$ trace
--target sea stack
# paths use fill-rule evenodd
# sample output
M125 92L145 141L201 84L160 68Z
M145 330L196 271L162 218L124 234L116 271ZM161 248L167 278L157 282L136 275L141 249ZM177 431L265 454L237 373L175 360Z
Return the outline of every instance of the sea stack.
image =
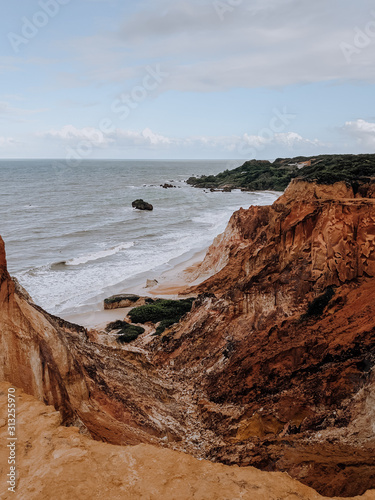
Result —
M138 199L132 202L132 207L136 209L141 210L152 211L153 209L153 205L149 203L148 203L141 199Z

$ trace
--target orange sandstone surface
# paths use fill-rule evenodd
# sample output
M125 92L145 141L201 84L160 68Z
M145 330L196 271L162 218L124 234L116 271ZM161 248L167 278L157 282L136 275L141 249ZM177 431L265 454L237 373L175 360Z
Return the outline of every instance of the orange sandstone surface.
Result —
M52 406L47 406L17 389L17 460L18 482L16 494L7 490L5 478L9 470L7 449L3 446L0 452L0 471L2 479L0 486L0 495L3 500L17 499L22 500L69 500L73 499L90 500L107 498L113 500L165 499L172 500L215 500L219 499L270 500L318 500L323 498L312 489L293 480L287 474L262 472L252 467L227 466L193 458L187 454L147 445L121 447L98 442L81 435L76 427L61 427L61 415ZM6 401L9 384L0 383L1 420L0 437L3 444L7 441L6 416ZM369 500L374 497L369 492L360 499Z

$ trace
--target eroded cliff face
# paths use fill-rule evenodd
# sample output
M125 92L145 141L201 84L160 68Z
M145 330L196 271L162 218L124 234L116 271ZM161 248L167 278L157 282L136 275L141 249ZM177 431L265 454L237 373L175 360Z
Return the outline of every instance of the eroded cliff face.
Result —
M240 498L251 500L325 500L313 490L291 479L287 474L262 472L252 467L231 467L195 459L187 454L146 445L123 447L96 442L79 434L77 428L60 427L61 416L52 407L48 407L18 390L16 394L18 422L17 469L19 474L16 495L8 490L5 478L10 469L7 463L8 451L4 445L0 451L0 495L3 500L17 499L22 500L63 500L68 499L91 500L107 498L113 500L162 500L211 500ZM7 428L4 424L6 417L6 399L8 384L0 383L0 440L7 443ZM370 500L374 496L369 492L356 500Z
M154 443L227 464L253 465L265 470L284 471L326 495L354 496L375 487L375 411L375 313L375 204L370 185L354 189L341 185L327 187L295 181L274 205L240 210L233 215L226 231L216 239L194 277L206 277L213 268L217 273L186 292L200 294L191 312L176 325L142 348L101 344L98 335L53 317L29 301L7 274L4 249L0 240L0 274L1 377L60 410L64 423L74 423L94 438L117 444Z
M7 272L3 240L0 240L0 380L6 380L48 404L52 405L61 412L64 423L77 425L85 432L98 439L121 444L135 444L143 442L167 442L179 439L183 432L183 408L175 402L173 386L158 377L145 351L107 347L90 340L84 328L66 322L50 315L26 299L23 293L19 291Z
M349 495L375 486L374 469L375 423L372 405L375 394L374 368L375 362L375 255L374 251L375 207L373 199L360 197L344 186L323 187L294 182L283 196L271 207L254 207L236 212L229 223L229 229L220 238L220 245L211 248L202 267L207 269L217 250L226 256L222 260L227 262L217 274L190 290L201 294L191 314L164 337L162 345L155 343L156 359L195 380L196 385L204 388L205 397L198 401L202 422L223 439L225 445L213 446L208 457L228 463L252 464L268 470L284 470L327 495ZM230 237L233 233L241 235L233 245ZM308 305L320 297L313 308ZM299 195L305 191L305 200Z

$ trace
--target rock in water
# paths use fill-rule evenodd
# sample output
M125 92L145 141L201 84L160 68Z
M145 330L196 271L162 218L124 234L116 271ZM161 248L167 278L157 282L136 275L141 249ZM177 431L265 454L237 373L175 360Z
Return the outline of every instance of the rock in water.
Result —
M153 206L149 203L148 203L141 199L138 199L132 202L132 207L137 209L140 210L146 210L151 211L153 210Z

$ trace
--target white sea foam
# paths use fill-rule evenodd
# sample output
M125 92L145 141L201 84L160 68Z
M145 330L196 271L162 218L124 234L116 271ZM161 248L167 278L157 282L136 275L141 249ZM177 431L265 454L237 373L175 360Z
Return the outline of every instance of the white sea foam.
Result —
M88 263L88 262L93 261L99 260L116 254L130 248L134 246L134 242L125 242L127 243L122 243L114 247L104 250L97 252L84 255L71 259L65 262L65 265L70 266L77 266Z

